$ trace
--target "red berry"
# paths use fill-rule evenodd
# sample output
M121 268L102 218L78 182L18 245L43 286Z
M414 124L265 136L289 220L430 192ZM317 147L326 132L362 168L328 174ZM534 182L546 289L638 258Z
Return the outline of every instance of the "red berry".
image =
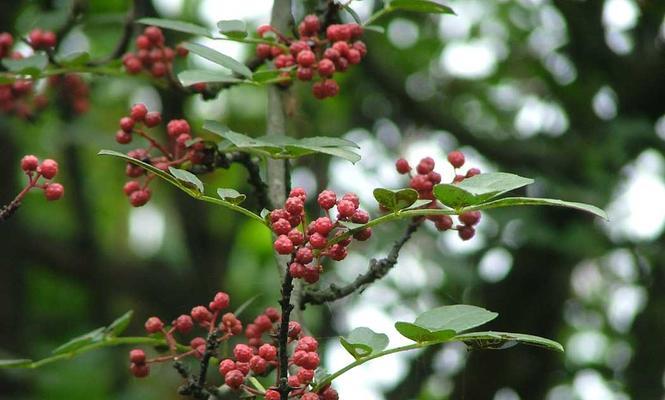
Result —
M250 369L249 363L237 362L236 361L236 366L237 370L241 372L243 375L247 375L249 373Z
M299 340L297 345L296 350L303 350L309 352L313 352L317 351L319 343L318 342L314 337L308 336L304 336Z
M315 372L311 369L302 368L297 372L298 379L301 383L306 384L310 383L313 380Z
M318 67L319 75L325 78L328 78L332 76L335 71L335 66L333 62L329 59L325 58L327 59L323 59L318 63Z
M167 131L168 135L172 137L176 137L182 134L190 134L190 126L186 120L182 119L177 119L175 120L171 120L167 125Z
M304 209L304 204L302 198L298 197L291 197L286 200L285 204L285 208L288 213L292 215L301 215Z
M352 216L351 219L352 222L362 224L366 224L369 220L369 215L366 211L359 209L357 209Z
M349 63L347 59L344 57L340 57L339 59L335 61L335 67L337 71L345 72L348 68Z
M331 220L327 217L321 217L314 221L314 225L313 227L315 232L323 236L327 236L333 228L333 224Z
M144 327L145 327L147 333L150 334L154 333L159 332L163 329L164 325L162 321L157 317L150 317L145 323Z
M288 237L295 246L298 246L304 243L304 236L302 232L301 232L297 229L293 229L289 231L287 235Z
M312 261L314 256L312 251L310 248L304 247L300 247L296 252L295 260L299 263L303 264L307 264L311 262Z
M38 168L39 164L39 161L37 157L33 155L25 155L21 160L21 169L27 172L30 171L34 171Z
M305 17L302 22L304 27L304 28L308 34L309 35L314 35L320 30L321 24L319 18L315 15L311 14L306 16Z
M154 111L152 112L148 112L145 116L145 125L149 127L154 127L160 124L161 122L161 113L159 112Z
M35 49L43 47L43 40L44 32L40 29L34 29L29 33L28 37L28 41L29 41L31 46Z
M196 306L191 310L190 314L193 320L200 324L203 323L210 322L213 318L212 314L206 307L202 306Z
M338 83L334 80L330 79L326 79L323 83L325 92L327 97L332 97L336 96L339 92L339 87Z
M292 65L294 65L295 61L292 55L281 54L275 57L274 63L275 67L279 69L288 67Z
M0 48L8 49L9 48L14 45L13 44L13 38L11 34L6 32L4 32L0 34Z
M212 302L210 302L209 306L210 310L215 311L219 311L229 306L230 300L230 298L228 294L223 292L218 292L215 296Z
M302 278L306 281L304 282L306 282L311 284L317 282L319 280L320 270L318 266L305 266L304 269Z
M275 222L280 219L287 219L287 221L289 217L289 213L286 210L282 209L274 209L270 214L270 218L271 222Z
M150 39L147 36L143 35L138 35L135 41L137 49L150 49L151 45Z
M357 240L361 241L365 241L369 239L371 237L372 233L372 229L370 228L366 228L364 229L359 231L354 234L353 237Z
M187 142L188 142L192 139L191 135L184 133L177 136L176 141L177 145L183 148L186 147L187 147Z
M279 392L271 389L271 390L266 391L265 396L265 400L280 400L281 396Z
M277 349L275 346L268 344L264 344L259 348L258 352L259 356L260 356L267 361L272 361L276 359L277 355Z
M453 221L451 217L447 215L441 215L436 218L435 223L436 228L440 231L444 231L450 229L453 225Z
M129 133L133 130L134 125L135 121L132 118L128 117L124 117L120 119L119 125L122 130Z
M261 43L256 46L256 56L262 59L266 59L271 57L271 46L267 44L263 43Z
M324 190L318 195L317 200L317 201L321 208L326 209L326 210L331 208L335 206L337 199L336 200L336 195L333 191L329 190Z
M162 32L160 28L153 26L147 26L144 31L144 35L154 44L159 45L163 44L164 41L164 37Z
M441 175L433 171L429 173L428 172L427 176L429 180L432 184L436 184L440 183L442 178Z
M296 75L299 80L304 81L310 81L313 77L314 72L312 68L300 67L296 70Z
M288 386L293 388L297 388L301 386L301 384L299 380L298 379L297 375L292 375L288 377Z
M356 208L353 202L349 200L340 200L337 205L337 209L341 218L348 218L352 216L355 212Z
M308 67L312 65L316 60L316 55L310 50L305 50L298 53L297 58L297 62L300 66L304 67Z
M273 231L278 235L284 235L288 234L291 230L291 225L289 221L285 219L280 219L274 222L273 221L272 227Z
M362 58L361 53L357 50L353 48L352 48L348 50L347 55L346 57L349 63L353 65L358 64L360 63Z
M313 233L309 238L309 244L315 249L321 249L325 247L327 243L327 241L326 237L318 233Z
M129 358L132 363L139 364L145 364L146 361L146 357L145 352L141 349L131 349L129 353Z
M319 393L320 400L339 400L339 396L336 390L335 390L330 387L329 387Z
M48 201L52 201L59 200L64 194L64 188L61 184L57 183L50 183L45 186L44 190L45 196Z
M280 47L276 46L272 46L271 49L271 57L274 57L272 58L279 56L279 55L284 53L283 49Z
M263 37L267 32L272 31L272 26L268 25L260 25L257 29L257 35L258 33L259 37Z
M463 241L470 240L475 234L475 230L472 226L464 225L458 225L457 227L459 236Z
M138 364L132 363L130 366L130 370L133 375L138 378L143 378L148 376L149 374L149 368L148 364Z
M348 43L345 41L337 41L339 42L335 42L332 46L332 49L336 50L339 53L341 57L346 57L348 56L348 52L350 48Z
M193 322L192 318L188 315L183 314L178 317L173 323L173 325L176 331L182 334L185 334L189 332L193 327Z
M289 274L294 278L303 278L305 273L305 268L302 264L294 262L289 265Z
M253 355L253 350L248 346L244 344L238 344L234 347L233 352L234 356L238 362L249 362Z
M150 71L153 77L159 78L165 76L168 70L168 69L165 63L161 62L155 62L152 66Z
M123 63L128 73L133 74L138 74L141 70L143 66L141 61L138 57L130 56L123 59Z
M401 158L396 161L396 169L399 174L406 174L410 172L411 168L407 160L403 158Z
M146 105L142 103L138 103L138 104L133 105L130 111L130 116L133 120L137 122L140 121L144 121L143 120L148 112Z
M410 183L410 187L420 192L431 191L433 186L432 182L428 179L426 175L416 175L411 179Z
M264 312L264 314L272 321L270 322L275 322L279 320L281 316L279 312L276 308L272 307L268 307Z
M318 367L320 363L320 359L318 355L315 351L310 351L307 355L307 356L302 365L304 368L312 370L316 369Z
M453 183L458 183L463 181L466 177L465 175L456 174L456 175L453 180Z
M229 387L233 389L237 389L243 384L245 377L243 373L239 370L235 369L230 371L225 375L225 382Z
M54 32L50 31L45 31L43 35L42 40L43 47L48 48L52 48L56 46L57 42L57 38Z
M466 178L469 178L480 174L481 173L480 169L476 168L472 168L468 170L466 174Z
M345 246L340 245L339 243L332 246L331 246L328 252L328 256L332 259L336 261L340 261L346 258L347 254L348 256L348 251Z
M225 359L220 362L218 372L219 370L220 375L224 377L227 373L231 371L236 369L235 363L233 360L229 359Z
M361 57L364 57L367 53L367 48L364 42L360 41L357 41L353 43L352 48L356 50L360 53Z
M293 250L293 244L289 238L285 235L280 235L276 240L274 243L274 247L277 252L278 253L283 255L290 254Z
M115 138L116 142L120 144L126 144L131 143L133 137L132 134L123 130L118 130L116 133Z
M130 194L129 199L132 206L136 207L140 207L144 205L149 201L151 196L151 192L147 189L141 189L143 190L138 190Z
M465 161L465 157L463 153L459 151L453 151L448 154L447 158L450 164L455 168L459 168L463 166Z
M46 159L40 165L37 170L43 177L47 179L51 179L57 175L58 170L58 166L57 162L51 159Z
M290 321L288 327L288 336L293 339L297 338L300 335L301 331L301 327L299 323L295 321Z
M269 317L263 314L259 315L255 318L254 323L257 327L257 328L263 332L269 331L273 329L272 321Z
M310 51L310 47L307 43L307 42L300 40L301 41L296 41L291 44L289 48L290 53L295 57L296 56L300 53L304 51Z
M123 192L128 196L132 194L134 192L141 189L141 186L139 182L135 181L128 181L123 187Z
M335 49L333 48L328 48L324 51L323 58L331 61L335 61L340 58L341 54Z
M312 85L312 92L315 98L322 100L323 99L327 97L327 96L323 82L317 82Z
M435 161L430 157L426 157L421 160L418 165L416 169L419 174L425 175L433 171L433 170L435 166Z
M266 372L268 365L268 364L265 359L257 355L256 355L252 357L251 358L249 362L250 369L255 373L260 375Z
M480 221L481 215L480 211L469 211L463 213L459 215L459 220L465 225L471 226L475 225Z

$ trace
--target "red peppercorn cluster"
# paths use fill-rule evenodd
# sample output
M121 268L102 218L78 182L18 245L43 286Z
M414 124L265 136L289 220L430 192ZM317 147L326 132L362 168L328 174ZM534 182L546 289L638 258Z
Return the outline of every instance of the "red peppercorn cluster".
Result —
M174 49L165 45L165 38L161 29L154 26L149 26L144 29L143 34L139 35L135 40L136 48L136 53L126 53L123 57L123 62L125 69L128 73L133 75L145 70L151 74L154 78L162 78L171 72L173 60L177 56L184 57L189 53L184 47L178 46Z
M303 188L296 188L291 191L285 203L283 208L273 210L270 214L271 227L277 238L274 243L275 250L282 255L292 255L292 262L289 267L290 274L295 278L300 278L309 283L316 283L322 270L322 258L327 257L336 261L342 261L348 254L347 248L353 239L344 235L346 228L340 222L345 221L361 224L367 223L370 218L367 212L359 208L359 199L354 193L348 193L338 200L336 194L329 190L322 191L318 196L317 201L320 207L324 210L325 216L316 219L307 224L305 209L306 194ZM371 228L366 228L354 234L353 238L360 241L368 240L372 233ZM337 210L337 219L333 220L330 211L335 206Z
M49 50L54 48L57 44L57 37L55 33L47 30L43 30L36 28L31 31L28 36L28 42L34 50Z
M67 74L63 75L56 75L49 78L49 84L56 92L56 96L60 105L65 104L73 113L78 115L86 113L90 107L90 91L88 86L84 79L79 75L75 74Z
M42 189L47 200L52 201L58 200L64 196L64 188L62 184L50 181L57 175L59 167L57 161L50 159L45 159L40 163L39 159L33 155L26 155L21 160L20 164L22 169L28 177L28 183L17 198L22 198L27 192L33 188L38 188ZM40 178L43 178L48 182L40 183Z
M148 359L142 349L133 349L129 352L130 370L133 375L139 378L149 376L149 364L179 360L189 356L200 358L206 353L216 356L218 345L240 335L243 331L243 325L235 314L228 312L222 315L222 311L230 305L230 297L225 292L218 292L207 306L202 305L194 306L189 314L180 315L168 326L159 318L154 316L147 319L144 326L148 335L163 335L169 347L169 354ZM265 376L275 370L279 361L278 338L281 316L275 308L269 307L254 319L253 323L247 325L244 332L246 340L234 345L231 357L221 359L218 370L226 385L235 390L243 391L250 395L272 399L280 399L275 386L262 393L244 383L252 376ZM291 354L289 364L300 368L287 379L291 389L290 398L310 400L338 400L337 392L328 386L316 393L311 392L309 386L314 378L316 369L319 365L318 342L313 337L304 335L300 324L291 320L288 326L288 342L291 346ZM190 340L188 346L181 344L177 339L190 334L197 325L206 332L207 340L202 336L197 336Z
M324 28L317 15L307 15L299 25L298 31L299 37L294 39L288 38L277 31L272 26L262 25L256 30L261 38L268 32L275 32L281 44L288 45L289 51L285 51L283 47L262 43L257 45L256 54L260 59L272 59L276 68L281 69L295 66L295 77L302 81L317 80L312 86L313 95L318 99L336 96L339 92L339 84L332 78L335 72L345 72L350 65L359 64L367 51L366 45L358 39L363 35L363 28L359 25L354 23L344 24L334 24ZM289 72L285 72L285 76L291 76Z
M244 384L250 375L265 375L278 365L279 350L275 338L278 333L279 316L275 310L268 308L265 313L257 317L253 323L246 326L245 334L248 339L247 344L237 344L233 350L233 357L222 360L219 365L219 373L224 379L226 385L235 390L245 390L256 395L260 395ZM313 381L320 362L320 357L318 353L318 342L314 337L303 335L301 325L294 321L290 321L288 331L288 343L292 345L292 350L288 363L299 368L287 377L290 390L289 398L311 400L338 400L337 391L328 386L316 393L311 391L310 385ZM275 386L262 394L266 400L280 399L280 395ZM262 339L264 336L270 338L271 342L266 344Z
M435 161L430 157L422 158L416 167L416 173L413 174L412 168L406 159L402 158L397 160L395 166L398 173L403 174L408 174L410 178L409 186L417 191L419 195L419 199L431 200L432 202L425 206L431 208L441 208L438 204L433 193L433 187L441 182L441 175L434 171L435 165ZM452 218L447 215L442 215L428 216L427 218L433 222L439 231L456 230L460 238L465 241L471 239L475 234L475 230L474 226L479 223L481 216L480 211L469 211L463 213L458 216L459 223L455 226ZM482 172L477 168L469 168L465 174L458 173L458 169L464 165L465 161L465 157L463 153L459 151L451 151L447 156L448 162L455 168L456 174L453 183L458 183L467 178L480 174Z
M115 140L121 144L130 144L136 135L145 138L150 145L145 148L137 148L126 153L131 157L150 164L165 171L171 166L176 167L186 163L199 164L205 161L206 156L204 152L205 144L201 141L192 140L190 124L185 119L176 119L169 121L166 127L168 138L167 145L162 144L149 133L148 129L158 127L162 122L161 113L155 111L149 112L145 104L139 103L132 107L128 116L122 117L119 122L120 129L116 132ZM124 186L123 191L129 199L131 205L138 207L145 205L151 198L151 192L148 186L153 176L144 169L129 162L126 167L126 175L131 178L137 178L147 175L143 184L136 180L128 181ZM152 150L158 151L160 155L151 155Z
M219 334L214 340L218 343L224 341L242 332L242 324L233 313L220 314L230 305L230 297L225 292L218 292L207 307L203 305L195 306L189 314L183 314L173 320L170 326L166 326L160 318L155 316L148 318L144 325L147 334L163 335L169 347L169 355L148 359L142 349L134 349L129 352L130 370L134 376L141 378L148 376L149 372L149 364L170 361L191 356L201 358L205 352L208 343L204 337L198 336L190 340L188 346L181 345L177 340L176 333L182 336L190 334L197 325L209 335L214 331ZM189 350L182 352L181 347L189 347ZM218 322L220 315L222 319Z

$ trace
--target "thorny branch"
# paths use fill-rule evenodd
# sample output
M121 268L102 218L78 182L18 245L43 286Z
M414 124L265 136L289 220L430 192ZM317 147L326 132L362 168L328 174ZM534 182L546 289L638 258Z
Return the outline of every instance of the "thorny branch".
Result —
M350 295L357 291L361 291L372 283L384 277L397 263L400 251L404 245L418 229L422 223L422 219L416 219L410 223L402 236L394 244L388 255L380 260L372 259L366 272L360 275L352 282L346 285L340 287L334 284L325 289L311 290L306 290L304 293L299 306L304 309L307 304L318 305L335 301Z

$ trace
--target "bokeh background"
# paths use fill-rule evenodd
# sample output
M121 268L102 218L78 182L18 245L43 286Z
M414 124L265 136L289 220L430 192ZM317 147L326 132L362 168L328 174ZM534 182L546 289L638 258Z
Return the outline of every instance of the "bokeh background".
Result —
M517 1L449 0L458 16L393 15L381 21L387 34L367 33L368 59L341 77L341 95L323 102L314 100L307 85L296 84L290 131L295 136L340 136L359 142L363 158L357 165L324 157L305 157L293 165L293 182L310 190L357 191L365 205L375 204L370 194L373 187L397 187L407 184L393 169L394 159L405 155L413 164L425 155L440 160L436 169L450 179L452 172L443 161L447 152L461 147L472 164L486 171L508 171L537 179L527 194L593 203L610 211L610 223L571 211L545 208L495 210L484 214L477 238L465 244L454 235L421 229L403 252L397 267L387 278L355 297L305 312L308 325L325 345L325 367L333 371L351 360L335 338L361 325L390 335L393 346L402 342L391 325L435 306L459 303L479 305L501 314L488 328L537 334L560 341L567 348L564 355L522 346L503 351L468 352L463 346L452 345L391 357L365 365L336 381L342 399L546 399L550 400L663 399L665 391L665 253L663 242L665 203L665 2L646 0L521 0ZM29 195L15 217L0 226L0 358L46 356L58 343L107 323L131 308L137 315L128 332L141 335L143 319L156 314L168 320L205 301L217 290L229 291L236 306L259 293L251 312L276 304L279 288L269 236L260 226L226 210L198 202L158 182L153 201L139 209L130 208L122 191L123 163L94 155L102 148L122 150L113 140L118 120L134 102L144 101L170 118L186 116L199 133L203 119L215 119L240 132L262 136L265 126L265 88L235 87L206 102L161 91L142 78L86 77L92 89L90 112L78 118L63 118L56 105L31 123L0 115L0 205L9 202L25 183L17 162L26 153L59 159L67 194L63 201L46 204L39 193ZM3 370L0 374L0 399L177 399L178 375L168 366L158 367L144 382L132 379L126 369L126 348L99 351L35 371ZM244 19L254 26L269 21L270 0L138 0L140 14L184 19L212 27L220 19ZM63 40L60 52L88 49L94 56L108 54L119 37L127 0L82 1L87 14ZM67 0L1 2L0 30L24 34L35 26L59 28L72 4ZM367 267L369 257L382 257L403 228L395 223L377 230L373 239L324 276L324 282L350 280ZM204 177L205 183L250 192L244 170L235 167ZM246 60L254 50L239 44L196 39L232 56ZM381 2L366 0L351 3L357 13L366 18ZM316 2L309 0L293 9L299 17ZM169 31L167 40L174 43L185 38ZM212 69L200 59L188 62Z

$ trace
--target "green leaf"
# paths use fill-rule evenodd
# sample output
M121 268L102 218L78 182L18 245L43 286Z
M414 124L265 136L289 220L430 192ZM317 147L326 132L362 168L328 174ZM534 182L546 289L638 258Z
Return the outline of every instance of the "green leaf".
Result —
M343 7L352 17L357 24L362 25L362 22L360 16L350 7L348 3L346 4L344 4Z
M26 58L15 60L8 58L2 59L2 64L11 72L19 74L23 74L37 76L48 66L49 61L45 52L37 52L36 53Z
M221 33L232 38L244 38L248 35L246 25L244 21L238 20L222 20L217 23L217 25Z
M372 31L377 33L384 34L385 32L385 28L379 25L367 25L369 26L365 26L364 29L366 31Z
M242 134L232 131L225 126L215 121L204 121L203 128L229 141L235 146L239 148L250 148L254 147L261 148L271 148L277 152L281 151L280 147L264 141Z
M360 228L365 226L365 224L353 223L355 222L347 221L339 221L338 219L337 223L345 227L350 230L352 230Z
M194 69L196 70L186 70L178 73L178 78L183 86L190 86L199 83L233 83L242 82L242 80L227 73L222 71L217 71Z
M261 296L258 294L243 302L234 312L234 315L237 317L250 305L257 299Z
M427 13L450 14L455 15L455 12L449 7L432 1L420 0L394 0L389 3L388 8L395 10L400 10Z
M171 167L169 167L169 172L180 181L189 187L196 188L200 193L204 193L204 186L200 179L195 175L188 171Z
M85 334L72 339L64 344L58 347L51 352L55 355L62 354L72 352L78 349L88 345L102 341L105 336L106 327L101 327Z
M279 70L274 69L270 70L262 70L254 72L252 76L252 79L254 82L261 83L278 78L282 72Z
M443 306L424 312L417 317L414 323L398 322L395 325L396 329L404 336L408 338L419 342L428 341L437 341L446 340L461 332L489 322L499 315L479 307L467 305L453 305L451 306Z
M418 199L418 192L411 188L395 190L380 188L376 188L373 192L374 196L378 203L393 212L407 208L414 204Z
M600 217L606 220L609 220L605 211L595 206L583 203L565 201L556 199L540 198L512 197L508 197L464 208L465 211L482 210L502 207L519 206L550 206L571 208L587 212Z
M432 330L451 330L457 333L482 325L496 318L499 313L492 312L480 307L459 304L461 305L442 306L425 312L419 315L414 323L421 327Z
M486 332L474 332L458 335L450 339L450 341L459 341L463 342L473 349L503 349L512 347L518 344L523 344L535 346L555 351L564 352L563 346L559 343L552 340L533 335L514 333L488 331Z
M246 195L240 193L234 189L226 188L217 188L217 192L220 198L224 200L234 204L239 204L246 200Z
M143 18L136 21L146 25L150 25L157 26L163 28L205 37L212 38L210 31L206 28L192 23L176 20L156 18Z
M264 225L268 225L266 221L258 215L244 208L224 200L204 195L199 191L184 184L178 179L172 175L165 172L151 165L130 157L125 154L110 150L101 150L97 155L105 155L117 157L131 163L139 166L151 172L162 179L175 186L195 199L223 206L243 214Z
M417 199L413 204L403 210L407 210L416 209L432 203L432 200L421 199Z
M315 136L301 139L297 141L300 145L304 145L322 147L351 147L359 149L361 147L354 142L346 139L335 137Z
M439 184L434 186L434 194L437 199L447 206L455 208L482 203L509 191L531 184L534 180L512 174L500 172L484 173L468 178L457 184Z
M455 332L451 330L432 331L428 329L419 326L413 323L403 322L396 322L394 326L401 335L407 338L420 343L425 342L442 342L447 340L455 335Z
M123 333L129 325L131 321L133 314L133 310L130 310L112 322L106 329L106 333L113 336L117 336Z
M360 155L350 150L339 147L331 147L317 146L305 144L298 144L296 145L287 145L286 150L294 156L298 157L315 153L322 153L345 159L353 163L355 163L361 159Z
M184 47L193 53L229 69L238 74L251 79L252 77L252 71L244 64L211 48L195 43L184 43Z
M343 347L356 359L368 356L379 352L385 349L389 342L388 336L381 333L377 333L366 327L359 327L350 332L346 337L340 337L339 340Z
M57 58L58 63L64 66L78 66L85 65L91 58L89 52L74 52Z
M0 369L7 368L7 369L14 368L29 368L33 362L31 359L6 359L4 360L0 360Z

